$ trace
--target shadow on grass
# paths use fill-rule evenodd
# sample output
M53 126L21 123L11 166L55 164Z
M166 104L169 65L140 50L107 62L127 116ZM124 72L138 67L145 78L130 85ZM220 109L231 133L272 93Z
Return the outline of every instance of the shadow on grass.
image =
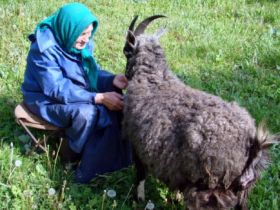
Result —
M25 146L28 144L30 148L28 149L34 149L34 151L38 153L42 153L44 151L39 149L33 148L34 144L30 137L29 137L25 131L16 121L14 113L15 108L20 102L12 97L5 97L1 96L0 99L0 114L1 118L0 123L0 140L5 144L10 145L11 143L20 150L22 154L26 154L26 150ZM58 148L59 140L60 136L52 135L48 132L39 130L37 129L29 128L34 136L37 138L42 139L46 137L51 150L55 150Z
M19 133L19 127L16 122L15 120L14 113L14 108L15 108L17 104L16 100L11 97L6 96L1 96L0 99L0 114L1 118L0 123L0 138L5 140L5 142L9 142L13 141L14 137Z

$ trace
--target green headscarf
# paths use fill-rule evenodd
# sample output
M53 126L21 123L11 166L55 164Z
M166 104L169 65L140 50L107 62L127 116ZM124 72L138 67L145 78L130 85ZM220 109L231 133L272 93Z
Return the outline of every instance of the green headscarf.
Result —
M48 17L37 25L36 29L45 30L47 27L51 29L60 46L68 53L80 54L82 59L84 70L89 79L91 91L97 91L97 65L95 60L90 51L86 48L79 50L73 47L77 39L87 27L91 24L93 24L93 29L92 34L90 38L92 38L98 26L98 20L90 11L86 6L80 3L71 3L67 4L56 11L53 15Z

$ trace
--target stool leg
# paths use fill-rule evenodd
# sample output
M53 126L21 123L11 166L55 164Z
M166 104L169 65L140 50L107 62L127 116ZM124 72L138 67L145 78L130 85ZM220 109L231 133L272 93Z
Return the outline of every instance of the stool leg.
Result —
M47 152L47 149L41 145L41 142L34 137L34 136L25 124L19 119L18 122L20 123L27 133L31 138L34 142L35 143L35 147L39 147L41 149L45 152Z

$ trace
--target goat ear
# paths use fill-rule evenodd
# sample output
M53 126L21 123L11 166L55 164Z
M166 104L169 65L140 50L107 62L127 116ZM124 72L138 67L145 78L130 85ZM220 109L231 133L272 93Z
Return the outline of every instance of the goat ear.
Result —
M155 34L154 36L158 39L162 36L167 32L167 29L165 28L160 28Z
M132 31L128 30L127 34L126 41L127 42L133 45L135 44L135 37Z
M132 31L131 33L130 29L127 33L126 41L123 51L125 55L127 58L130 57L130 56L133 52L135 48L135 45L136 39L133 33Z

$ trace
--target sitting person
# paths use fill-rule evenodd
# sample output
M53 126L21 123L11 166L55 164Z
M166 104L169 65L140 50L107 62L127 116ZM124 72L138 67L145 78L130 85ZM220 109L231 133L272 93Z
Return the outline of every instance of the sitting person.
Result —
M34 33L29 36L31 44L27 59L27 64L22 89L24 103L31 112L48 122L58 127L64 128L67 142L72 152L80 155L80 162L75 171L75 180L80 183L86 183L98 175L103 173L110 172L129 166L131 163L131 148L129 142L121 138L121 123L123 104L123 100L122 89L125 89L127 85L127 79L123 74L114 75L100 68L92 54L93 48L93 36L97 29L99 24L97 19L86 6L80 3L70 3L58 9L55 13L38 24Z

